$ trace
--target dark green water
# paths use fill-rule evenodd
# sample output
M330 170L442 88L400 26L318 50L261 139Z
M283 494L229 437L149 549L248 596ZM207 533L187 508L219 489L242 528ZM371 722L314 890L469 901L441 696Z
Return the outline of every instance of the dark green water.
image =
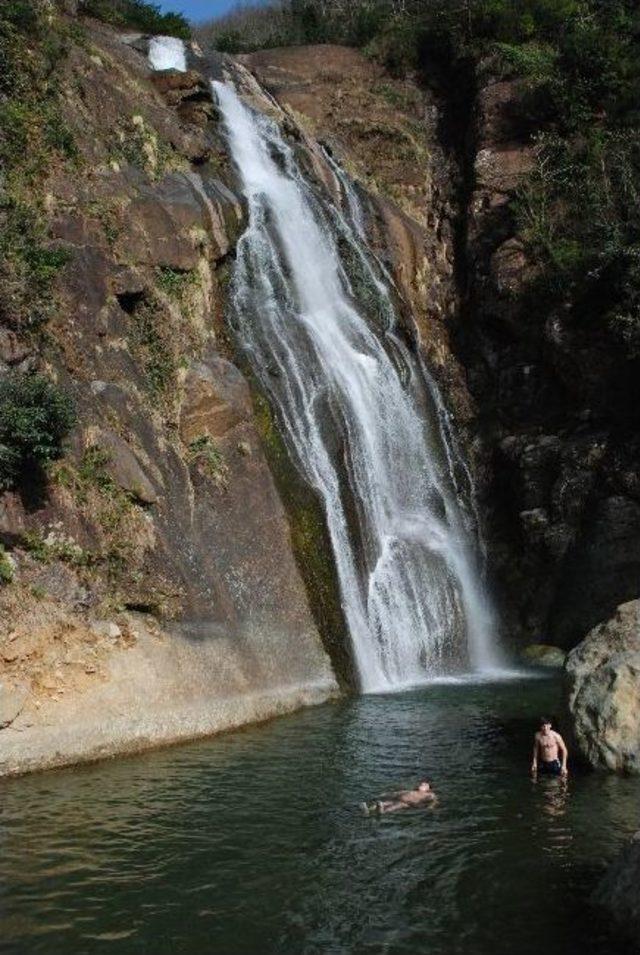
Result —
M565 790L556 780L532 784L527 774L532 728L537 712L556 709L557 687L548 680L514 684L434 686L415 692L343 702L308 711L250 730L141 757L9 781L0 787L0 951L23 955L68 953L269 955L273 953L484 955L625 953L624 944L610 935L606 921L588 900L603 865L640 821L638 781L574 773ZM439 808L365 819L355 807L359 800L414 781L426 772L440 795Z

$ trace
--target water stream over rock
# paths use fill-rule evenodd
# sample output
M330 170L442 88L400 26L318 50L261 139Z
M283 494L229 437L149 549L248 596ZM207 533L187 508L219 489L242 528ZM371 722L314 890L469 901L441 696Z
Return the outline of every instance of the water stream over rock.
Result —
M371 691L412 684L449 668L494 669L500 661L492 640L491 616L475 564L472 521L455 493L436 403L418 364L400 339L387 274L364 243L363 215L356 194L333 158L330 165L340 183L345 209L338 208L306 180L275 122L245 105L230 84L214 82L214 92L222 112L249 209L249 226L238 245L233 290L233 316L238 338L261 385L279 411L289 444L302 472L323 501L341 587L342 598L362 690Z

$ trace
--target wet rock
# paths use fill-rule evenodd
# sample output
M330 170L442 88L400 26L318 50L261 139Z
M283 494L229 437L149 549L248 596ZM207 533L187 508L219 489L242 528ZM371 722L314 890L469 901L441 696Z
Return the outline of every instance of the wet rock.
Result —
M575 740L582 754L592 766L619 772L640 772L640 601L634 600L618 607L613 617L595 627L587 636L568 656L566 666L568 681L568 705L572 716Z
M23 686L12 687L5 684L0 684L0 730L10 725L22 711L28 697L28 690Z
M153 83L157 89L164 93L176 91L186 91L190 92L201 91L206 94L209 99L211 99L211 94L204 79L198 72L191 70L181 72L172 70L154 71L151 77Z
M561 648L545 644L531 644L523 650L521 656L524 662L531 665L549 668L561 668L565 665L566 654Z
M597 903L605 907L622 930L633 938L640 948L640 832L637 832L610 866L595 892L594 899Z

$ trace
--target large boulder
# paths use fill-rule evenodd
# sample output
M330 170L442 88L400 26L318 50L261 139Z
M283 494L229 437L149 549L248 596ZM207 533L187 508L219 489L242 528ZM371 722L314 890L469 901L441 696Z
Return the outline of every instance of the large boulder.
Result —
M568 656L566 666L568 681L568 704L573 718L575 742L583 755L593 767L622 772L640 772L640 600L635 600L619 606L612 618L596 626Z
M615 921L631 935L640 947L640 832L637 832L610 866L596 891L595 898L597 902L607 908Z

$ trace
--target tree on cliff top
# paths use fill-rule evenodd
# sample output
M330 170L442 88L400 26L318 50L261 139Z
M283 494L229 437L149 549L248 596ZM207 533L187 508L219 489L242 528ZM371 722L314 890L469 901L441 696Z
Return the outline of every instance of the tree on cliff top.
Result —
M97 18L115 26L134 28L148 34L167 35L188 39L191 34L189 23L181 13L162 13L159 5L143 0L79 0L79 12Z

